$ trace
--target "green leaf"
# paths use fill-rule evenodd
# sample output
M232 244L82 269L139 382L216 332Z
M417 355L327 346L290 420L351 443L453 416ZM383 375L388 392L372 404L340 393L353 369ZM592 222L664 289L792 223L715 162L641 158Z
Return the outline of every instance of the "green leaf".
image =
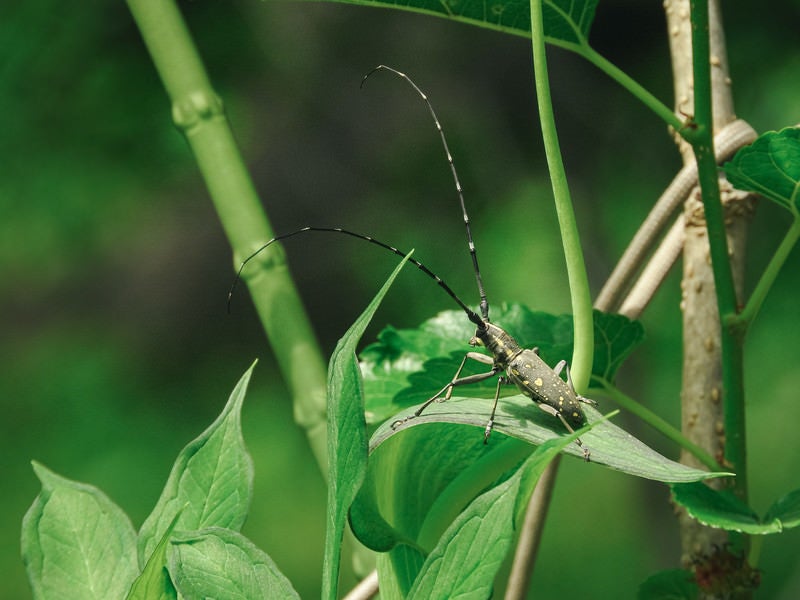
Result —
M337 586L341 553L341 543L347 512L364 479L367 461L367 445L362 382L355 351L362 335L392 283L406 262L407 256L396 268L371 303L337 344L330 361L328 383L328 462L330 478L328 492L328 514L323 573L323 598L335 598Z
M412 0L402 3L391 0L337 0L346 3L370 6L394 8L444 17L454 20L527 37L530 37L530 5L528 0L498 0L490 4L470 2L460 2L456 0ZM544 0L543 11L545 38L548 42L562 45L566 44L587 45L587 40L597 4L597 0Z
M178 595L166 568L167 560L167 551L169 540L179 517L180 511L173 519L153 552L150 556L142 572L135 580L125 600L176 600Z
M456 598L481 600L490 597L495 577L514 540L518 515L522 516L536 483L547 464L568 444L575 440L573 435L566 438L550 440L536 450L510 478L477 497L449 526L427 558L409 594L409 598L441 599Z
M699 590L692 572L682 569L671 569L656 573L642 583L637 592L637 600L696 600L699 595Z
M296 599L300 598L289 581L280 571L270 557L242 535L228 529L213 527L197 531L177 534L173 537L169 554L169 571L181 596L188 599L211 598L217 600Z
M42 490L25 515L22 524L22 555L35 599L82 600L123 598L137 574L135 530L125 513L104 494L95 487L63 478L34 461L33 468L42 485Z
M800 214L800 128L790 127L777 132L768 132L760 136L751 144L739 150L733 158L725 166L725 172L732 185L741 190L759 193L792 212L797 218Z
M460 311L446 311L423 323L415 330L386 329L379 334L378 341L364 349L361 356L368 423L377 423L387 419L401 408L421 403L434 395L452 378L466 352L474 349L468 346L468 341L474 334L475 328ZM495 309L494 319L525 348L538 347L543 360L551 365L571 358L573 345L573 324L571 315L555 315L532 311L521 304L508 304ZM623 362L645 337L640 323L622 316L594 311L594 336L595 342L593 376L612 383ZM492 379L462 388L461 393L480 398L494 398L496 379ZM486 370L486 366L467 360L463 376ZM510 393L514 386L506 386Z
M581 438L591 452L591 462L633 475L663 482L687 482L722 476L727 473L712 473L688 467L664 457L616 425L606 421ZM539 445L550 439L565 435L566 431L557 419L541 410L527 396L518 395L499 399L492 436L499 432L535 445ZM431 404L422 415L411 419L392 428L392 422L383 423L375 432L370 442L370 447L373 451L390 438L406 430L426 424L430 426L434 423L451 423L474 426L483 430L488 422L492 401L472 398L454 397L445 402ZM599 419L601 413L589 406L583 406L589 424ZM566 453L582 458L584 452L576 443L565 447ZM397 414L395 418L400 421L414 412L417 407L412 407ZM481 435L475 431L474 436L482 439Z
M254 366L254 363L239 380L222 412L212 425L179 453L164 489L154 509L145 521L139 533L138 548L139 565L144 565L177 513L182 510L175 529L192 530L215 526L238 530L244 522L249 506L252 490L253 470L252 461L246 450L241 430L240 411Z
M754 511L728 490L719 491L714 490L701 483L673 484L672 493L674 501L684 507L689 515L706 525L717 528L752 534L765 534L781 532L783 528L779 520L762 522Z
M775 502L770 508L764 518L764 522L772 522L777 521L781 523L783 529L787 529L797 527L800 523L800 488L787 494Z

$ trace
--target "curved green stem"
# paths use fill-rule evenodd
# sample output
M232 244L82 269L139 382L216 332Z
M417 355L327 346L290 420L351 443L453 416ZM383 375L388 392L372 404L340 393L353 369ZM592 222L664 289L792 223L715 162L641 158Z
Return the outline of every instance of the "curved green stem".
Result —
M684 436L681 432L655 413L624 393L615 386L605 380L596 379L601 385L601 392L622 408L640 418L669 439L690 453L712 471L718 471L722 468L713 457L701 447Z
M795 218L758 282L744 309L731 321L732 326L738 324L744 327L748 327L756 317L767 295L783 265L800 237L800 218Z
M593 359L593 326L592 305L587 276L575 217L557 135L550 93L546 59L544 31L541 0L530 0L533 61L538 106L544 144L564 250L571 297L575 336L571 373L575 388L579 391L585 391L588 386Z

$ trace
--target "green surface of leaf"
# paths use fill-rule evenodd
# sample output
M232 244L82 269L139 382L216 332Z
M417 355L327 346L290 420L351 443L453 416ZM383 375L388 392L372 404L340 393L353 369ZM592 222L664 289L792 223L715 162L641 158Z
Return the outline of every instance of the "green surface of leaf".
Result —
M153 552L148 559L144 568L131 587L125 600L177 600L177 593L167 570L167 550L169 546L169 540L180 515L178 512L175 516Z
M764 518L764 522L770 522L779 521L784 529L796 527L800 524L800 489L791 492L776 501L770 508Z
M733 158L725 166L725 172L732 185L741 190L755 192L768 198L792 212L796 217L800 216L800 127L790 127L777 132L772 131L761 135L751 144L740 149Z
M530 5L528 0L499 0L488 4L462 0L449 0L445 2L437 0L411 0L403 3L390 0L337 0L345 3L398 9L435 15L483 27L523 36L530 37ZM582 45L586 45L598 0L544 0L543 5L544 28L546 40L552 43Z
M388 418L402 408L421 403L434 395L451 379L466 352L473 350L468 344L476 329L460 311L445 311L412 330L385 329L379 334L377 342L365 348L361 355L368 423L378 423ZM571 315L555 315L532 311L519 303L499 306L493 319L525 348L538 347L542 358L551 366L571 358L573 346L573 325ZM611 382L623 362L645 337L642 325L623 316L594 311L594 353L593 376ZM497 379L492 379L462 388L459 392L471 397L493 398ZM462 375L485 371L487 366L468 360ZM514 393L514 386L506 386L507 393Z
M364 480L368 454L362 380L355 352L362 335L392 283L406 262L405 258L397 267L369 305L338 343L330 360L328 383L328 464L329 468L328 515L323 571L323 598L335 598L336 594L341 554L341 543L348 510Z
M686 483L672 486L672 494L674 501L684 507L689 515L706 525L722 529L753 534L766 534L779 532L783 529L780 521L762 522L754 511L729 491L716 491L700 483Z
M514 540L518 518L524 517L524 510L538 480L547 464L568 444L572 443L574 436L567 438L550 440L536 450L510 478L477 497L449 526L427 558L409 594L409 598L432 599L462 598L480 600L491 596L494 579Z
M694 600L698 598L699 590L692 572L682 569L671 569L656 573L642 583L637 592L637 600Z
M169 570L182 597L187 599L244 600L287 600L300 598L289 581L280 571L270 557L241 534L227 529L214 527L197 531L177 534L173 537L169 554Z
M221 414L200 436L183 448L176 460L164 489L155 507L142 526L139 534L138 547L139 564L143 566L178 512L182 511L175 526L176 530L192 530L215 526L239 530L246 518L252 492L253 470L252 461L245 447L241 429L241 408L254 365L245 372L238 382Z
M41 492L25 515L22 526L22 554L35 600L82 600L123 598L138 573L136 558L136 533L130 521L123 511L96 487L63 478L37 463L33 463L33 468L42 484Z

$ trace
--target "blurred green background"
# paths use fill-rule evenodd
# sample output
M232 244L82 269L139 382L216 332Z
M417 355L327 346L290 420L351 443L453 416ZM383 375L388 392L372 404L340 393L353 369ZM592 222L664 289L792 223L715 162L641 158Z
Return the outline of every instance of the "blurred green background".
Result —
M77 3L13 0L0 6L0 450L0 598L30 598L19 550L20 522L40 487L28 463L34 458L66 477L97 485L128 512L137 528L153 506L178 451L216 417L234 384L253 359L261 358L244 410L245 437L256 465L256 489L245 533L271 555L305 598L318 595L325 522L325 489L302 434L291 423L291 407L272 354L244 291L235 299L232 316L225 313L225 296L233 274L231 254L186 144L171 123L168 101L124 3L93 0ZM535 109L529 41L413 14L340 5L237 1L180 3L221 97L277 233L308 225L342 225L411 249L467 300L475 296L457 203L439 140L418 97L392 77L377 77L359 92L360 77L379 62L407 71L428 92L444 124L466 193L490 301L520 301L557 314L570 309ZM681 164L663 125L591 66L564 51L549 50L557 121L594 291L598 290L642 217ZM639 582L656 569L678 566L679 543L666 487L565 459L533 580L540 597L632 597ZM799 486L800 371L794 359L797 337L798 252L793 253L747 342L752 505L762 513L776 497ZM761 132L800 121L800 53L796 42L798 3L788 0L763 8L727 3L725 15L737 112ZM326 354L367 303L396 261L358 242L319 235L286 246L294 274ZM661 3L618 0L600 3L592 44L670 105L672 86ZM649 340L619 377L625 389L677 425L680 366L679 276L674 273L644 318ZM406 269L375 321L408 328L452 304L437 288ZM796 530L764 540L762 598L800 597L800 536ZM786 215L763 203L751 230L750 284L787 226ZM677 450L631 417L618 421L671 457Z

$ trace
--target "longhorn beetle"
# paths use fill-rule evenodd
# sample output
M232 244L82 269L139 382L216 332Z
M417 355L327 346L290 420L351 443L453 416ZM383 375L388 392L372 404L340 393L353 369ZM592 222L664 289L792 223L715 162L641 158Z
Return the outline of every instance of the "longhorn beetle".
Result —
M405 74L385 65L380 65L364 76L361 85L377 70L386 70L405 80L417 93L426 104L439 133L452 174L461 208L480 299L480 316L466 305L441 278L416 259L408 258L410 262L432 279L456 302L476 328L475 335L468 341L471 346L484 346L492 356L477 352L466 353L450 382L425 402L413 414L392 423L392 428L420 416L433 402L449 400L456 386L480 382L499 374L492 411L484 432L484 443L487 443L493 427L501 386L511 382L525 395L531 398L541 410L559 419L571 434L587 422L580 403L596 405L595 401L581 396L575 391L566 361L562 360L552 369L539 357L538 348L523 349L515 339L500 327L490 322L487 297L483 286L462 189L442 126L426 94ZM348 235L374 244L402 257L408 254L369 236L336 227L305 227L298 230L274 237L249 256L241 263L228 296L229 307L232 295L247 263L273 243L306 232L328 232ZM492 367L486 372L460 377L468 358ZM583 449L584 459L589 460L591 451L577 438L576 443ZM566 382L559 374L566 369Z

